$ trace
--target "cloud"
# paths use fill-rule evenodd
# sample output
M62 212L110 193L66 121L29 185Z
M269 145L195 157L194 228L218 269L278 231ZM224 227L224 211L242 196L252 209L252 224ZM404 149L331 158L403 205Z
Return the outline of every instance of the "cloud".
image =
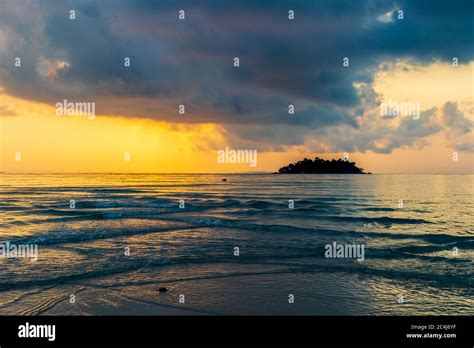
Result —
M235 132L233 138L257 143L264 148L282 149L306 141L313 143L312 136L322 136L327 144L323 148L349 147L361 151L391 152L394 148L416 143L439 130L431 124L403 122L396 128L365 120L378 97L370 86L380 63L403 59L411 59L422 64L429 64L437 59L450 61L453 56L459 57L461 63L474 59L471 15L474 9L473 1L396 1L369 1L364 3L346 0L324 1L189 1L77 1L61 2L46 0L21 2L7 1L0 2L0 83L10 95L53 104L60 99L96 101L98 112L126 117L143 117L174 122L184 122L176 113L179 104L185 104L187 112L184 123L218 123ZM462 120L452 121L448 115L444 127L466 127ZM16 70L12 65L13 57L22 57L22 67ZM178 9L186 10L186 20L178 20ZM126 56L131 58L131 68L125 68L122 61ZM295 116L287 113L289 103L296 105ZM70 20L67 13L72 9L77 11L76 20ZM394 10L404 10L404 20L398 20ZM350 67L342 67L342 57L350 57ZM288 9L295 10L295 21L288 20ZM233 67L234 56L240 58L240 68ZM358 83L366 86L364 90L357 88Z
M469 133L472 129L474 123L466 117L460 112L458 108L457 103L453 102L446 102L442 109L442 120L444 125L450 128L451 132L463 134L464 133Z
M473 130L474 122L461 113L458 107L458 104L454 102L446 102L442 109L442 122L446 129L445 136L449 143L455 150L463 152L474 151L474 137Z
M0 104L0 117L3 116L16 116L17 114L13 109L6 105L4 105Z
M447 102L441 108L433 107L420 113L420 118L415 118L408 116L399 116L389 119L381 116L379 107L375 107L361 117L358 128L350 127L346 125L324 127L316 130L299 129L294 133L289 133L279 130L278 136L286 140L285 135L291 138L295 137L293 142L287 142L291 146L298 147L304 152L362 152L371 151L375 153L387 154L398 148L413 148L422 149L429 145L429 137L441 134L447 139L447 145L454 150L464 152L474 151L474 135L472 131L473 122L460 111L455 102Z
M395 148L410 147L416 147L421 148L425 146L424 138L435 134L441 131L442 129L435 117L437 109L435 108L421 112L419 120L412 117L399 117L398 123L394 125L391 124L391 120L384 119L380 114L378 109L368 115L358 130L345 129L339 130L333 130L339 135L337 136L328 132L327 146L331 148L332 152L341 151L359 152L372 151L376 153L391 153Z

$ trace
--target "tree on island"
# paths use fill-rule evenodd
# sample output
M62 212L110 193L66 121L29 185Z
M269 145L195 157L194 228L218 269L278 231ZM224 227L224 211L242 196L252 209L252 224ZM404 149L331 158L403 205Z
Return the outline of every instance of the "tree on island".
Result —
M358 168L355 164L355 162L351 162L344 160L339 159L337 160L325 160L317 157L313 160L305 158L302 160L288 165L279 169L277 174L366 174L362 168Z

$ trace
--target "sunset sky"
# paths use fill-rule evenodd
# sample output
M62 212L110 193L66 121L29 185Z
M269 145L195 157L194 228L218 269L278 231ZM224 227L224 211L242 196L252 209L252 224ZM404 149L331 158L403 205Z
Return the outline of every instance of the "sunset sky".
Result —
M473 99L474 65L474 46L473 1L193 1L54 1L0 0L0 126L1 172L214 172L275 171L282 166L305 157L342 158L345 152L361 167L374 173L474 173L474 104ZM222 164L217 162L217 151L227 147L234 149L257 149L258 167L252 168L247 164ZM95 117L56 115L55 104L62 101L95 103ZM381 114L381 103L419 103L421 112L417 119L409 115L386 117ZM185 19L178 19L178 10L185 10ZM295 114L288 114L289 104L295 105ZM294 10L295 19L288 19L288 10ZM130 67L123 66L125 57L130 57ZM178 114L180 104L185 105L185 114ZM234 57L239 57L240 66L234 67ZM343 66L344 57L349 57L349 66ZM15 66L15 58L21 58L21 66ZM70 19L70 10L75 10L75 19Z

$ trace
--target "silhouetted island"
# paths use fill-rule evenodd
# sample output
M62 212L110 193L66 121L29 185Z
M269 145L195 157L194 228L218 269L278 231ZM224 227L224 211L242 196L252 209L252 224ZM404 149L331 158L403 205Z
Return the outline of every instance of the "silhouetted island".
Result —
M370 173L365 173L362 168L358 168L355 164L355 162L351 162L344 160L339 159L337 160L325 160L317 157L313 160L305 158L302 160L288 165L279 169L277 174L372 174Z

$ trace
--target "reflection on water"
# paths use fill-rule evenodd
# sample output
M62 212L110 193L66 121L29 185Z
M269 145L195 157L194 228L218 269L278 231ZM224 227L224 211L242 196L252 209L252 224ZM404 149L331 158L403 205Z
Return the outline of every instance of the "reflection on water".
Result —
M38 263L25 258L1 258L0 287L1 295L0 314L105 314L128 313L145 314L162 313L157 308L179 308L201 314L473 314L474 209L472 200L474 176L414 175L169 175L89 174L63 175L4 175L0 175L0 243L36 244L40 247ZM334 243L365 245L364 262L349 258L325 258L325 245ZM77 296L87 293L90 303L78 302L76 307L68 306L67 296L77 292ZM156 287L163 284L171 289L168 295L157 296ZM187 293L187 303L178 304L177 295ZM296 303L288 304L288 294L295 294ZM240 256L234 255L237 246Z

